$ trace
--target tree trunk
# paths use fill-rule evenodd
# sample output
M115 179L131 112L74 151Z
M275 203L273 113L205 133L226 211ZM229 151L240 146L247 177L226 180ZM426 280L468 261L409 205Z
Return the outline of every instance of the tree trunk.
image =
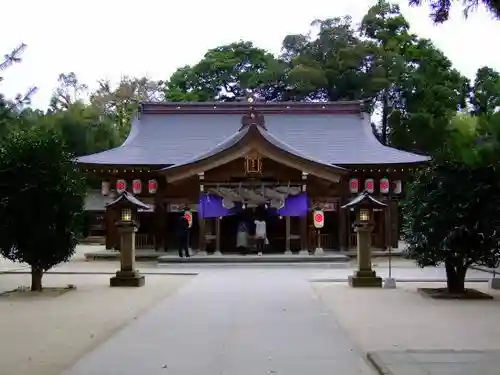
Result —
M382 102L382 116L381 137L381 141L383 145L387 145L388 143L388 125L389 107L389 103L387 90L384 90L384 92Z
M31 291L35 291L40 292L42 291L42 285L43 269L36 267L32 267L31 270Z
M465 279L467 268L463 265L456 267L452 262L448 261L445 264L447 280L447 288L449 293L458 294L465 293Z

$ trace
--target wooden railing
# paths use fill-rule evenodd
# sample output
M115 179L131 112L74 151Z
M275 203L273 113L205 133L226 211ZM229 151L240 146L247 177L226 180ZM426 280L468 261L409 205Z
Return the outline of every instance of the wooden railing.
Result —
M354 247L353 248L357 247L357 234L351 234L351 235L350 247ZM373 247L373 244L376 244L376 237L377 235L372 233L371 238L371 242Z
M321 247L324 249L333 249L336 247L334 243L334 236L329 234L322 234L320 235ZM317 234L312 234L314 235L309 235L308 240L308 247L309 249L313 249L317 247L318 243Z
M136 234L135 241L135 242L136 249L150 249L154 248L155 244L155 238L153 234Z

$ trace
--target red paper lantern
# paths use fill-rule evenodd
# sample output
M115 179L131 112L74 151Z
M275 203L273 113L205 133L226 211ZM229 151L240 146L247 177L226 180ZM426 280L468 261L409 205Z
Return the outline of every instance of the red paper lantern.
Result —
M117 193L121 194L121 193L125 192L127 187L127 183L126 180L122 179L118 179L116 183L116 189Z
M349 188L351 193L358 193L359 189L359 180L355 178L351 178L349 182Z
M365 190L369 193L373 193L375 189L374 182L374 180L372 179L366 179L365 182Z
M134 179L132 183L132 189L134 194L140 194L142 190L142 183L140 179Z
M148 181L148 190L150 194L152 194L156 193L158 185L157 182L157 180L153 179L152 179Z
M401 194L402 190L402 181L400 180L395 180L397 181L393 181L393 192L396 194Z
M110 191L110 183L107 181L102 181L101 186L101 192L103 196L105 196L109 195Z
M385 194L389 193L390 185L389 180L386 178L382 178L380 181L380 193Z

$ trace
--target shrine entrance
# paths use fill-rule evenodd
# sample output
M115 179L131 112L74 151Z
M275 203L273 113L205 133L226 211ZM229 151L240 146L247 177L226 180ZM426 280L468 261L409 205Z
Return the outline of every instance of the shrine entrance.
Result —
M250 181L241 181L237 183L211 183L207 182L204 186L204 195L213 201L217 198L221 199L222 210L212 213L204 212L212 217L204 217L206 246L207 252L216 252L217 246L217 238L219 238L219 250L223 253L245 253L252 254L257 253L255 242L255 220L262 220L266 222L267 245L264 252L268 254L279 253L283 254L286 250L298 252L301 248L300 222L306 222L309 211L309 198L300 185L283 184L268 181L264 182L255 179ZM244 226L246 235L242 236L245 240L244 244L238 248L238 232L240 226ZM285 209L286 202L289 203Z

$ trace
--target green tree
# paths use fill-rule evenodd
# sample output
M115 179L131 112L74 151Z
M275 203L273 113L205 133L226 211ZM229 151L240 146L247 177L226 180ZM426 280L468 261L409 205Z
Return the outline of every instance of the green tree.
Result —
M403 205L403 239L407 243L410 256L421 266L445 264L448 292L461 294L465 292L465 279L468 268L475 264L493 267L500 258L500 235L498 218L500 213L500 181L497 169L497 156L499 148L495 145L495 151L478 141L477 120L463 115L457 118L449 129L448 147L434 159L430 166L419 171L407 188L406 199Z
M391 4L383 0L379 0L375 5L370 8L361 23L360 30L362 36L370 42L370 80L373 93L374 105L380 108L381 115L380 136L381 143L387 145L389 141L389 117L394 110L403 106L400 93L403 82L410 68L408 58L415 44L416 36L409 33L409 24L401 13L398 5Z
M0 149L0 218L0 253L8 259L29 264L31 268L31 291L42 291L42 277L45 272L57 264L69 260L74 252L80 227L85 191L85 183L73 160L73 156L66 152L62 142L57 134L37 128L27 131L10 133Z
M276 88L280 86L283 72L282 66L273 55L262 49L253 46L252 42L241 41L210 49L198 63L193 66L185 66L179 69L171 76L166 85L165 96L168 101L234 101L246 96L247 90L255 90L268 101L277 99Z
M282 49L281 59L287 63L284 86L285 90L284 100L329 100L333 101L342 100L359 100L368 98L372 93L369 89L367 70L369 59L369 53L366 43L359 38L352 25L352 19L348 16L315 21L311 24L311 32L307 35L289 35L284 38Z
M484 115L492 115L500 106L500 73L489 67L480 67L476 73L470 101L473 108L474 114L479 116Z
M400 87L400 101L402 105L392 111L389 117L390 137L390 144L398 148L410 151L432 154L443 148L446 142L447 133L446 132L451 118L455 115L457 111L466 107L466 100L469 95L469 81L453 68L450 60L428 40L421 38L409 52L408 61L409 68Z
M491 14L497 18L500 18L500 0L464 0L460 1L454 0L410 0L407 2L411 5L420 6L427 2L430 9L430 16L433 21L437 23L442 23L448 20L450 11L452 6L461 3L465 17L469 15L470 11L475 9L480 5L482 5L489 10Z
M110 81L106 80L98 81L99 85L98 89L90 94L90 101L93 106L99 110L102 115L106 116L112 120L121 137L125 137L129 133L132 119L138 108L139 102L144 101L160 102L164 100L164 91L163 87L164 83L161 81L152 81L146 77L138 78L133 78L125 76L121 80L115 87Z
M61 73L58 78L58 86L54 92L51 98L50 107L54 110L66 109L77 101L83 100L82 96L88 89L88 85L81 83L74 72L69 73Z
M93 105L87 105L78 101L73 104L70 104L66 109L50 113L44 116L40 116L42 121L38 121L39 126L43 126L49 130L55 130L60 136L68 151L76 156L80 156L102 151L119 146L124 140L124 134L116 126L112 117L100 114L100 109Z

